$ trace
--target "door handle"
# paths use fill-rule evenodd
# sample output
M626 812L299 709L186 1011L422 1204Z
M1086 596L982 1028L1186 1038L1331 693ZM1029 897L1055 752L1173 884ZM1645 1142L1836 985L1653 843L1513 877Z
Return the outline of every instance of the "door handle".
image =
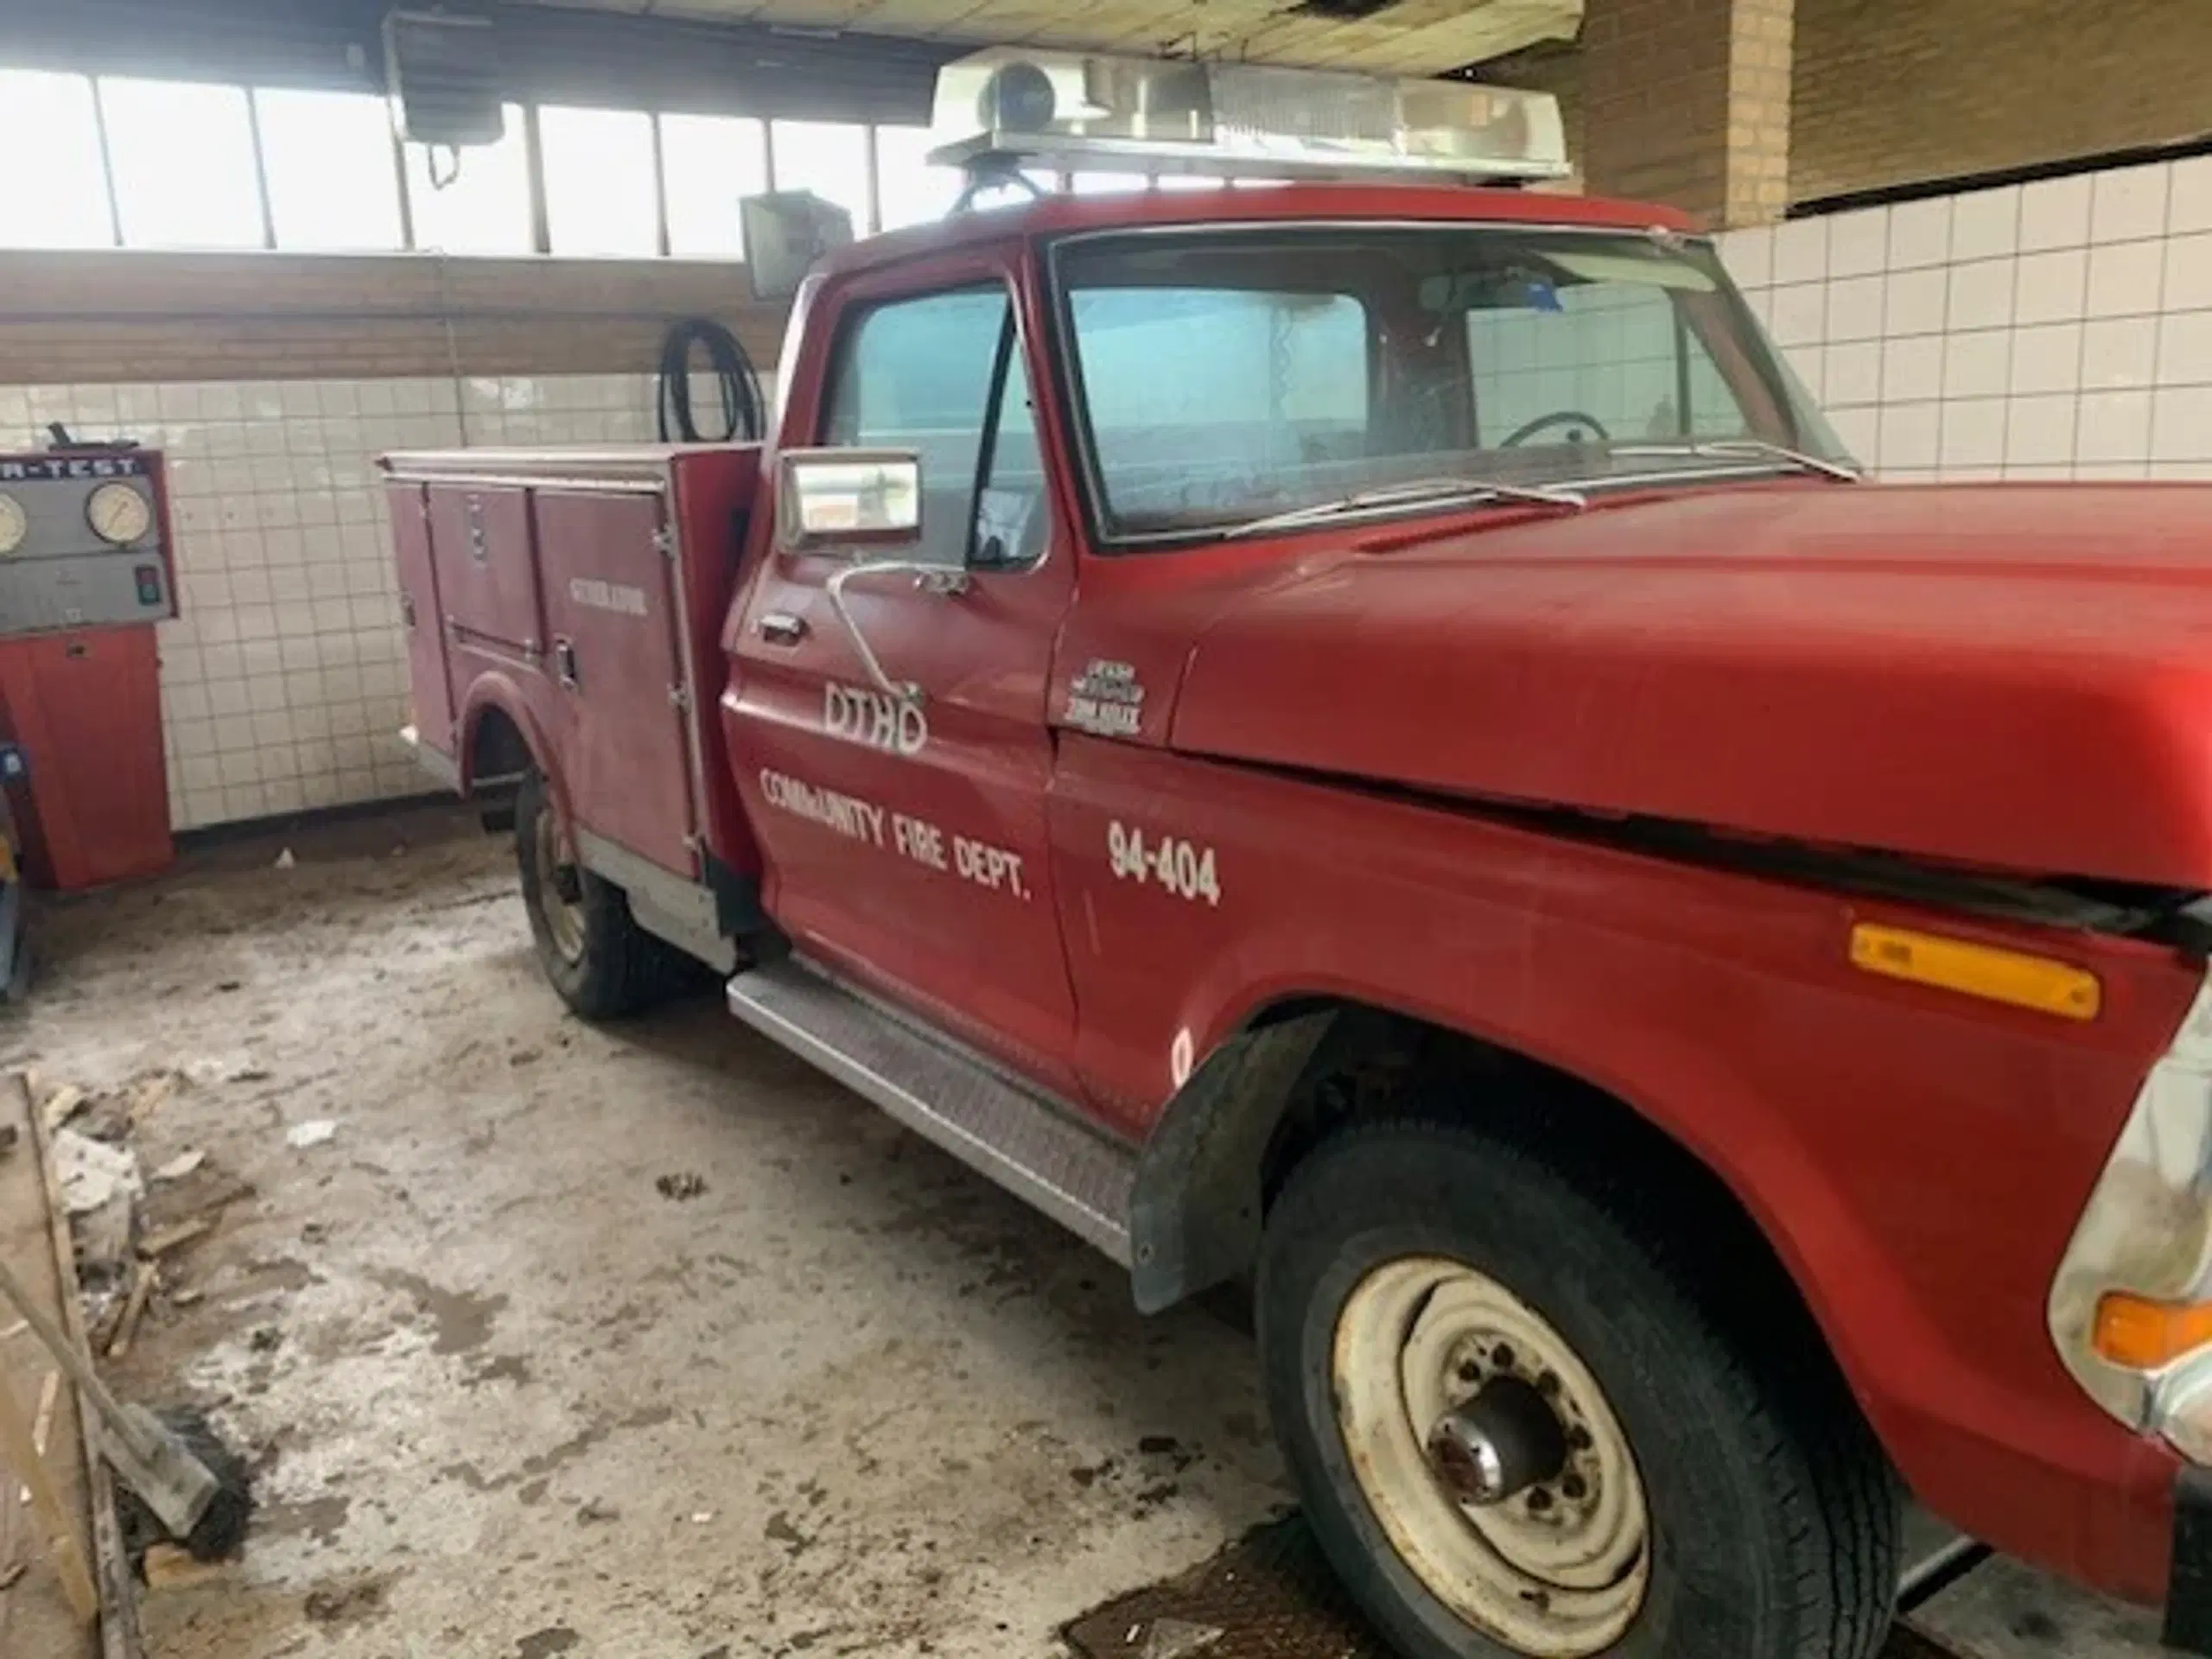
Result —
M572 641L565 638L558 638L554 641L553 654L558 682L567 690L575 690L579 683L575 651Z
M759 632L766 643L785 646L798 645L808 633L807 625L802 617L783 613L770 613L761 615L757 625Z

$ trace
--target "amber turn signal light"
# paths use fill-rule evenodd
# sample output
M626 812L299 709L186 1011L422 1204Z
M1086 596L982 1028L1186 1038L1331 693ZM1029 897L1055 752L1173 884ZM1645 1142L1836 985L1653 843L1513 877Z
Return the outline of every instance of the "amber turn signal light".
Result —
M2077 1020L2094 1020L2101 1008L2101 986L2094 974L2058 960L1910 930L1863 923L1852 928L1849 953L1855 966L1872 974L1924 984Z
M2129 1293L2108 1293L2098 1301L2093 1343L2099 1356L2114 1364L2140 1370L2155 1370L2212 1342L2212 1302L2172 1303L2154 1300Z

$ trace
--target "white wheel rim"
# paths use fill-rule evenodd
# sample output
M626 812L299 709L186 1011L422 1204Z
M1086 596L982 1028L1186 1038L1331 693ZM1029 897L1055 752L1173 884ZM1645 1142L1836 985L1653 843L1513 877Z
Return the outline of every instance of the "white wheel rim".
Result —
M556 950L564 961L573 963L581 960L585 950L584 924L581 904L564 899L558 886L563 870L568 868L561 855L557 832L550 811L541 810L535 827L533 853L539 908Z
M1589 1370L1550 1323L1503 1285L1459 1262L1422 1256L1389 1262L1370 1272L1347 1299L1334 1332L1332 1378L1339 1427L1356 1480L1401 1560L1446 1609L1503 1646L1541 1659L1585 1659L1618 1641L1642 1607L1649 1580L1649 1523L1642 1481L1626 1435ZM1510 1374L1541 1389L1571 1440L1566 1469L1556 1478L1491 1507L1460 1503L1440 1483L1425 1448L1431 1427L1495 1377Z

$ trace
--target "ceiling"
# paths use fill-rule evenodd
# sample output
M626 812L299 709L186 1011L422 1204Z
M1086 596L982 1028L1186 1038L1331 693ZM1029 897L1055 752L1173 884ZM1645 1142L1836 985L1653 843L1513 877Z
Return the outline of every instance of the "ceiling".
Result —
M956 42L1035 44L1219 57L1411 75L1432 75L1477 63L1547 39L1572 39L1580 24L1585 0L1092 0L1078 5L1046 0L529 0L539 3L676 18L882 34Z

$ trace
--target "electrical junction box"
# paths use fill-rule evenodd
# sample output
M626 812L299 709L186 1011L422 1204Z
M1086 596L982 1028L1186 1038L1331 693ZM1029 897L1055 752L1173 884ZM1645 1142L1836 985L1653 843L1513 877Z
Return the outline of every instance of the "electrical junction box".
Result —
M161 454L155 450L75 450L0 456L0 639L73 629L161 621L177 615Z

